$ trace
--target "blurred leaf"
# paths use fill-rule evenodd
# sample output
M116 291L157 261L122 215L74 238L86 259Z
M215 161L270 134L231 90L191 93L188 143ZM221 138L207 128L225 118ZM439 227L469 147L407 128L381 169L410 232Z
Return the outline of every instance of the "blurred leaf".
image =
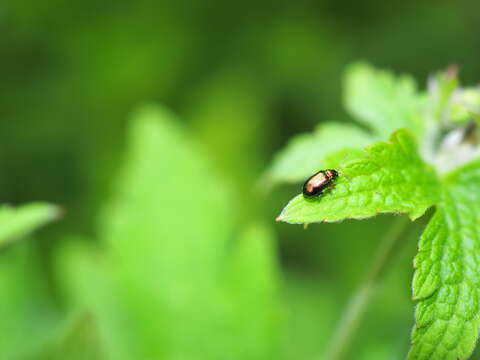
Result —
M451 107L451 121L456 123L463 124L467 123L474 118L478 123L480 112L480 89L476 88L465 88L463 89L459 89L455 95Z
M212 297L215 293L216 277L228 239L233 235L232 220L232 202L224 186L213 173L202 156L176 124L172 115L164 109L146 105L135 114L129 132L129 145L124 168L119 180L115 198L107 209L102 233L109 246L114 271L120 285L120 295L130 313L129 318L133 336L140 352L136 354L136 358L154 357L172 359L181 358L185 359L211 356L213 345L209 340L213 337L209 330Z
M319 359L318 354L321 354L331 335L332 329L341 305L332 295L335 291L330 285L326 283L321 279L304 274L295 273L295 269L290 269L285 275L284 295L286 304L286 330L282 339L283 359L291 360L306 359Z
M30 356L20 357L19 360L61 360L65 359L74 360L104 360L105 358L102 345L99 336L98 331L94 317L90 314L83 314L82 316L78 316L60 329L56 336L57 338L44 349L35 354Z
M7 358L12 358L27 349L33 348L47 339L49 332L52 328L57 316L49 299L42 266L34 250L26 245L20 244L18 248L5 250L0 257L0 319L0 330L4 335L0 344L0 353ZM32 203L14 208L4 205L0 208L0 247L4 247L14 241L27 235L38 228L58 218L62 212L56 206L44 203ZM30 340L25 344L25 338Z
M68 276L64 282L74 298L83 299L83 305L93 309L97 315L102 334L107 340L112 359L240 359L261 359L275 351L278 326L275 319L277 310L275 267L268 233L260 227L254 227L240 241L230 267L229 244L236 238L234 225L236 205L224 184L210 167L207 161L175 122L174 117L164 108L152 106L144 106L135 115L130 127L127 156L113 200L105 210L101 231L107 245L106 262L97 262L96 269L90 270L92 262L88 257L74 261L61 260L59 271L74 273L79 284L68 284ZM122 351L115 349L121 342L128 348ZM250 326L259 331L254 337ZM107 283L98 283L97 276ZM72 262L76 269L68 270ZM98 313L108 308L107 314ZM251 315L247 326L247 314ZM89 286L89 275L93 284Z
M340 150L329 155L325 157L324 162L325 160L325 167L328 168L335 169L341 167L341 165L352 160L363 159L367 157L367 153L361 149L355 149L346 149Z
M265 90L252 73L245 70L243 66L235 66L231 65L223 69L218 69L216 74L202 83L194 93L191 109L186 119L191 119L192 131L205 149L215 165L236 189L244 193L248 193L265 160L262 156L265 152L265 146L268 140L266 129L269 124L269 118Z
M452 104L452 96L459 85L459 82L457 76L457 69L451 67L448 71L437 73L429 83L429 101L432 108L432 113L434 121L444 121L450 118L450 107ZM458 122L461 118L460 114L456 114L455 118ZM455 112L458 112L458 107Z
M272 185L276 183L287 182L296 182L303 181L311 175L321 169L325 167L325 157L331 153L346 148L363 147L375 141L374 137L353 125L337 123L328 123L322 124L312 133L297 135L288 143L287 147L280 151L276 156L271 166L267 171L264 182Z
M259 224L254 224L247 227L240 237L233 250L229 260L229 269L225 280L226 292L226 305L231 317L230 324L231 328L229 336L232 348L225 351L225 354L236 353L235 358L242 359L278 359L280 355L280 339L281 311L277 301L279 294L278 283L277 262L274 255L275 251L273 234L266 227Z
M105 344L105 359L123 359L128 360L136 357L135 352L135 345L130 333L128 321L129 316L128 309L122 304L122 300L114 283L110 265L98 248L86 245L93 242L91 240L76 236L65 238L63 244L58 249L55 256L57 279L61 286L63 298L68 306L74 312L91 312L98 328L99 336Z
M307 199L301 194L289 202L280 215L276 220L291 223L331 222L350 218L361 219L388 212L397 213L407 213L412 219L419 218L438 198L437 190L438 184L433 170L421 160L416 150L416 145L411 135L406 130L400 130L393 134L389 142L380 142L368 147L366 151L368 156L363 159L357 159L347 162L338 168L339 176L335 181L334 187L316 199Z
M459 170L447 178L445 191L434 215L420 240L419 251L415 259L416 270L413 283L413 295L415 300L419 300L416 310L416 324L412 336L412 346L408 359L422 360L433 359L467 359L473 351L480 328L479 310L480 263L478 256L480 249L480 233L479 229L480 209L480 165L478 161Z
M14 359L21 354L30 353L30 350L37 349L48 340L58 323L59 317L51 299L45 273L40 256L33 248L30 241L21 242L10 248L3 250L0 259L0 331L3 335L0 339L0 353L2 359Z
M419 112L420 99L414 79L408 76L396 77L389 72L376 69L365 63L355 63L349 67L345 73L344 84L345 93L344 98L345 107L355 119L364 123L370 127L374 133L382 139L388 138L392 132L400 128L407 128L413 130L418 139L422 137L424 127Z
M0 247L26 235L38 228L50 222L59 218L61 214L61 210L56 206L44 203L33 203L14 208L7 205L0 206Z

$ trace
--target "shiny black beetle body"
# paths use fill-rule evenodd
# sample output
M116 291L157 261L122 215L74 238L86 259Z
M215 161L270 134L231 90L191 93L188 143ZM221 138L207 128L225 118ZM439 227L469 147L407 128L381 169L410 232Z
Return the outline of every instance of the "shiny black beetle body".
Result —
M326 188L330 187L333 183L333 180L338 177L338 172L332 169L323 170L319 171L313 175L308 179L306 181L303 186L303 196L306 198L315 198L320 196Z

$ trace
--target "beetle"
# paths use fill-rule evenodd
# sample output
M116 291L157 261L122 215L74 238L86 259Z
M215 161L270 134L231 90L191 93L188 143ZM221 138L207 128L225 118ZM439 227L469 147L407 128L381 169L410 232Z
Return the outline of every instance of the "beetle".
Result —
M321 170L316 173L306 180L303 186L303 196L306 198L314 198L318 197L322 195L323 191L333 185L333 181L338 177L338 171L331 169Z

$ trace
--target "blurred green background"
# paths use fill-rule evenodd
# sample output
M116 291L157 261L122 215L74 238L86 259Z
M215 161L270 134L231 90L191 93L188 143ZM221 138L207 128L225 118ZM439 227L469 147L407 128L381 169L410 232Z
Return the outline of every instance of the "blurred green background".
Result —
M361 222L353 221L302 228L273 221L287 201L300 190L299 186L279 186L259 194L258 181L276 152L295 134L312 130L321 121L349 121L341 105L341 77L346 65L360 58L398 73L412 73L423 88L430 73L458 63L464 84L476 84L480 51L477 16L480 4L467 1L366 2L348 1L243 2L178 0L125 2L25 1L3 0L0 4L0 203L18 204L42 200L61 205L67 211L62 220L36 233L33 238L10 247L1 253L0 321L5 338L0 342L0 358L67 359L123 359L320 359L345 303L365 272L377 243L393 219L387 216ZM413 317L410 288L416 241L414 233L387 275L349 355L349 359L402 359L407 352Z

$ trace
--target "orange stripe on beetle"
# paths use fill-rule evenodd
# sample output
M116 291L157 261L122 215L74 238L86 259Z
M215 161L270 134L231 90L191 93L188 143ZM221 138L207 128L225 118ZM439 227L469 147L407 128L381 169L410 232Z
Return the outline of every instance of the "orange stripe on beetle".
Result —
M307 198L314 198L318 197L322 194L324 190L328 188L333 184L333 180L338 177L338 171L331 169L321 170L316 173L306 180L303 186L303 196Z

